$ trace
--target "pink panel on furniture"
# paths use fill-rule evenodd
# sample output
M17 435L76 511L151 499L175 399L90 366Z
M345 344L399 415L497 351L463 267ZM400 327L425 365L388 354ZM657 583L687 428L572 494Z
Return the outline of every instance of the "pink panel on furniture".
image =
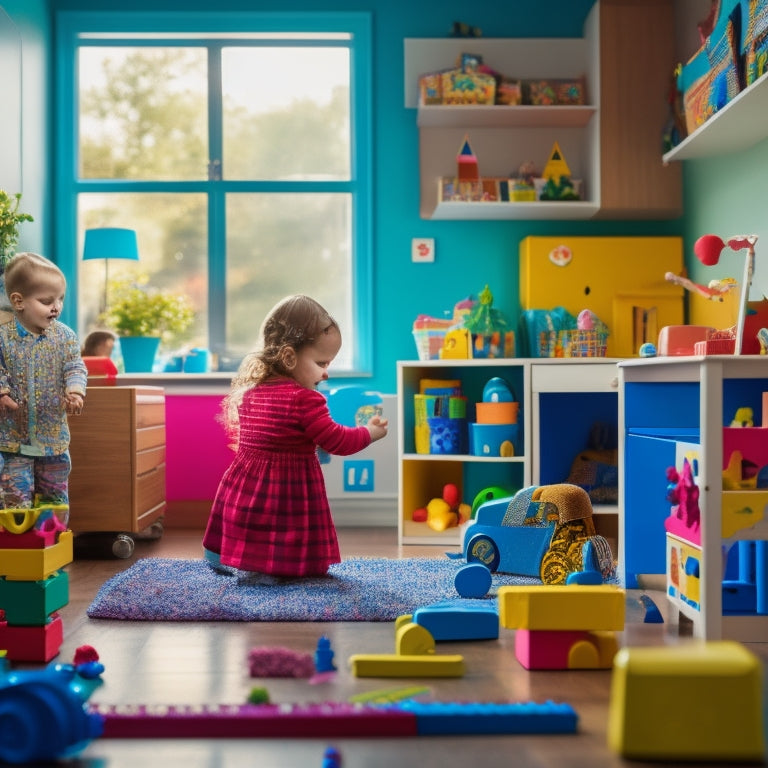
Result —
M220 420L222 395L180 395L166 394L166 497L168 501L212 500L222 475L231 462L234 454L227 446L226 432Z

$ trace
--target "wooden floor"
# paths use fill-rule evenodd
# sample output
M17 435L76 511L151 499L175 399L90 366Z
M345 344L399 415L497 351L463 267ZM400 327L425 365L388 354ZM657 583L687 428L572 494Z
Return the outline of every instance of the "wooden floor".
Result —
M394 650L393 623L138 623L87 619L86 610L101 584L113 574L130 566L138 557L200 558L201 532L170 529L157 541L138 541L133 560L90 560L77 558L68 568L70 576L70 603L61 611L65 637L59 660L70 661L78 645L94 645L105 665L104 683L91 700L106 704L150 703L177 704L243 703L252 687L265 685L273 702L344 701L354 693L426 683L434 699L448 701L563 701L572 705L580 717L577 735L464 737L458 736L360 740L276 739L244 740L95 740L73 765L95 768L179 766L190 768L302 767L321 766L324 748L333 744L342 751L344 768L387 766L515 766L519 768L593 768L644 764L626 763L606 749L606 723L609 700L610 671L527 672L514 658L513 631L501 629L499 640L440 644L439 653L461 653L465 657L467 673L462 679L437 681L357 679L348 672L346 661L353 652L390 653ZM321 635L330 637L338 670L332 681L315 685L292 679L254 680L248 676L247 653L253 646L282 646L312 654ZM398 547L395 529L339 529L342 556L444 557L444 549L432 546ZM619 643L630 646L696 642L674 623L645 624L638 590L627 593L627 623ZM648 593L668 619L663 593L649 589ZM749 646L767 661L768 643Z

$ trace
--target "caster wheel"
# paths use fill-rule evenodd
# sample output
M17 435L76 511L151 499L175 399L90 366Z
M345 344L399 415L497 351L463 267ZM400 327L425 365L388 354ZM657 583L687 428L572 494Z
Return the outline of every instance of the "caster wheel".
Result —
M121 559L127 559L131 557L134 551L135 545L134 540L129 536L125 534L118 534L112 544L112 552L115 557Z

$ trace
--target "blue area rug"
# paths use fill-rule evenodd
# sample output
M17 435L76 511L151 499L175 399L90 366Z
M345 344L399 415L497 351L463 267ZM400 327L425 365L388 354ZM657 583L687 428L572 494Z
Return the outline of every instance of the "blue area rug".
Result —
M310 622L389 621L427 605L459 597L454 584L455 574L466 563L462 560L422 558L394 559L370 558L351 558L331 567L327 577L294 579L260 578L241 572L216 573L204 560L145 558L113 577L102 586L87 612L88 617L134 621L219 621ZM494 573L491 590L485 599L495 599L494 592L500 585L539 584L537 579Z

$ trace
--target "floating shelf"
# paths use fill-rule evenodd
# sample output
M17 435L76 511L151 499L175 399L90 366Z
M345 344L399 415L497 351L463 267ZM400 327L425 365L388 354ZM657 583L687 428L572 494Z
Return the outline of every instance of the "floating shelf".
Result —
M527 105L511 106L488 105L484 106L435 105L419 106L417 122L419 127L442 128L465 128L522 127L526 128L545 127L585 127L597 112L596 107L588 105L536 106Z
M766 118L768 111L768 72L735 97L722 109L715 114L674 148L663 155L663 162L718 156L750 148L768 136L768 122Z
M599 211L599 203L586 201L553 202L526 202L518 203L477 201L479 202L444 202L437 204L429 218L436 220L542 220L549 219L572 220L583 220L592 218Z

